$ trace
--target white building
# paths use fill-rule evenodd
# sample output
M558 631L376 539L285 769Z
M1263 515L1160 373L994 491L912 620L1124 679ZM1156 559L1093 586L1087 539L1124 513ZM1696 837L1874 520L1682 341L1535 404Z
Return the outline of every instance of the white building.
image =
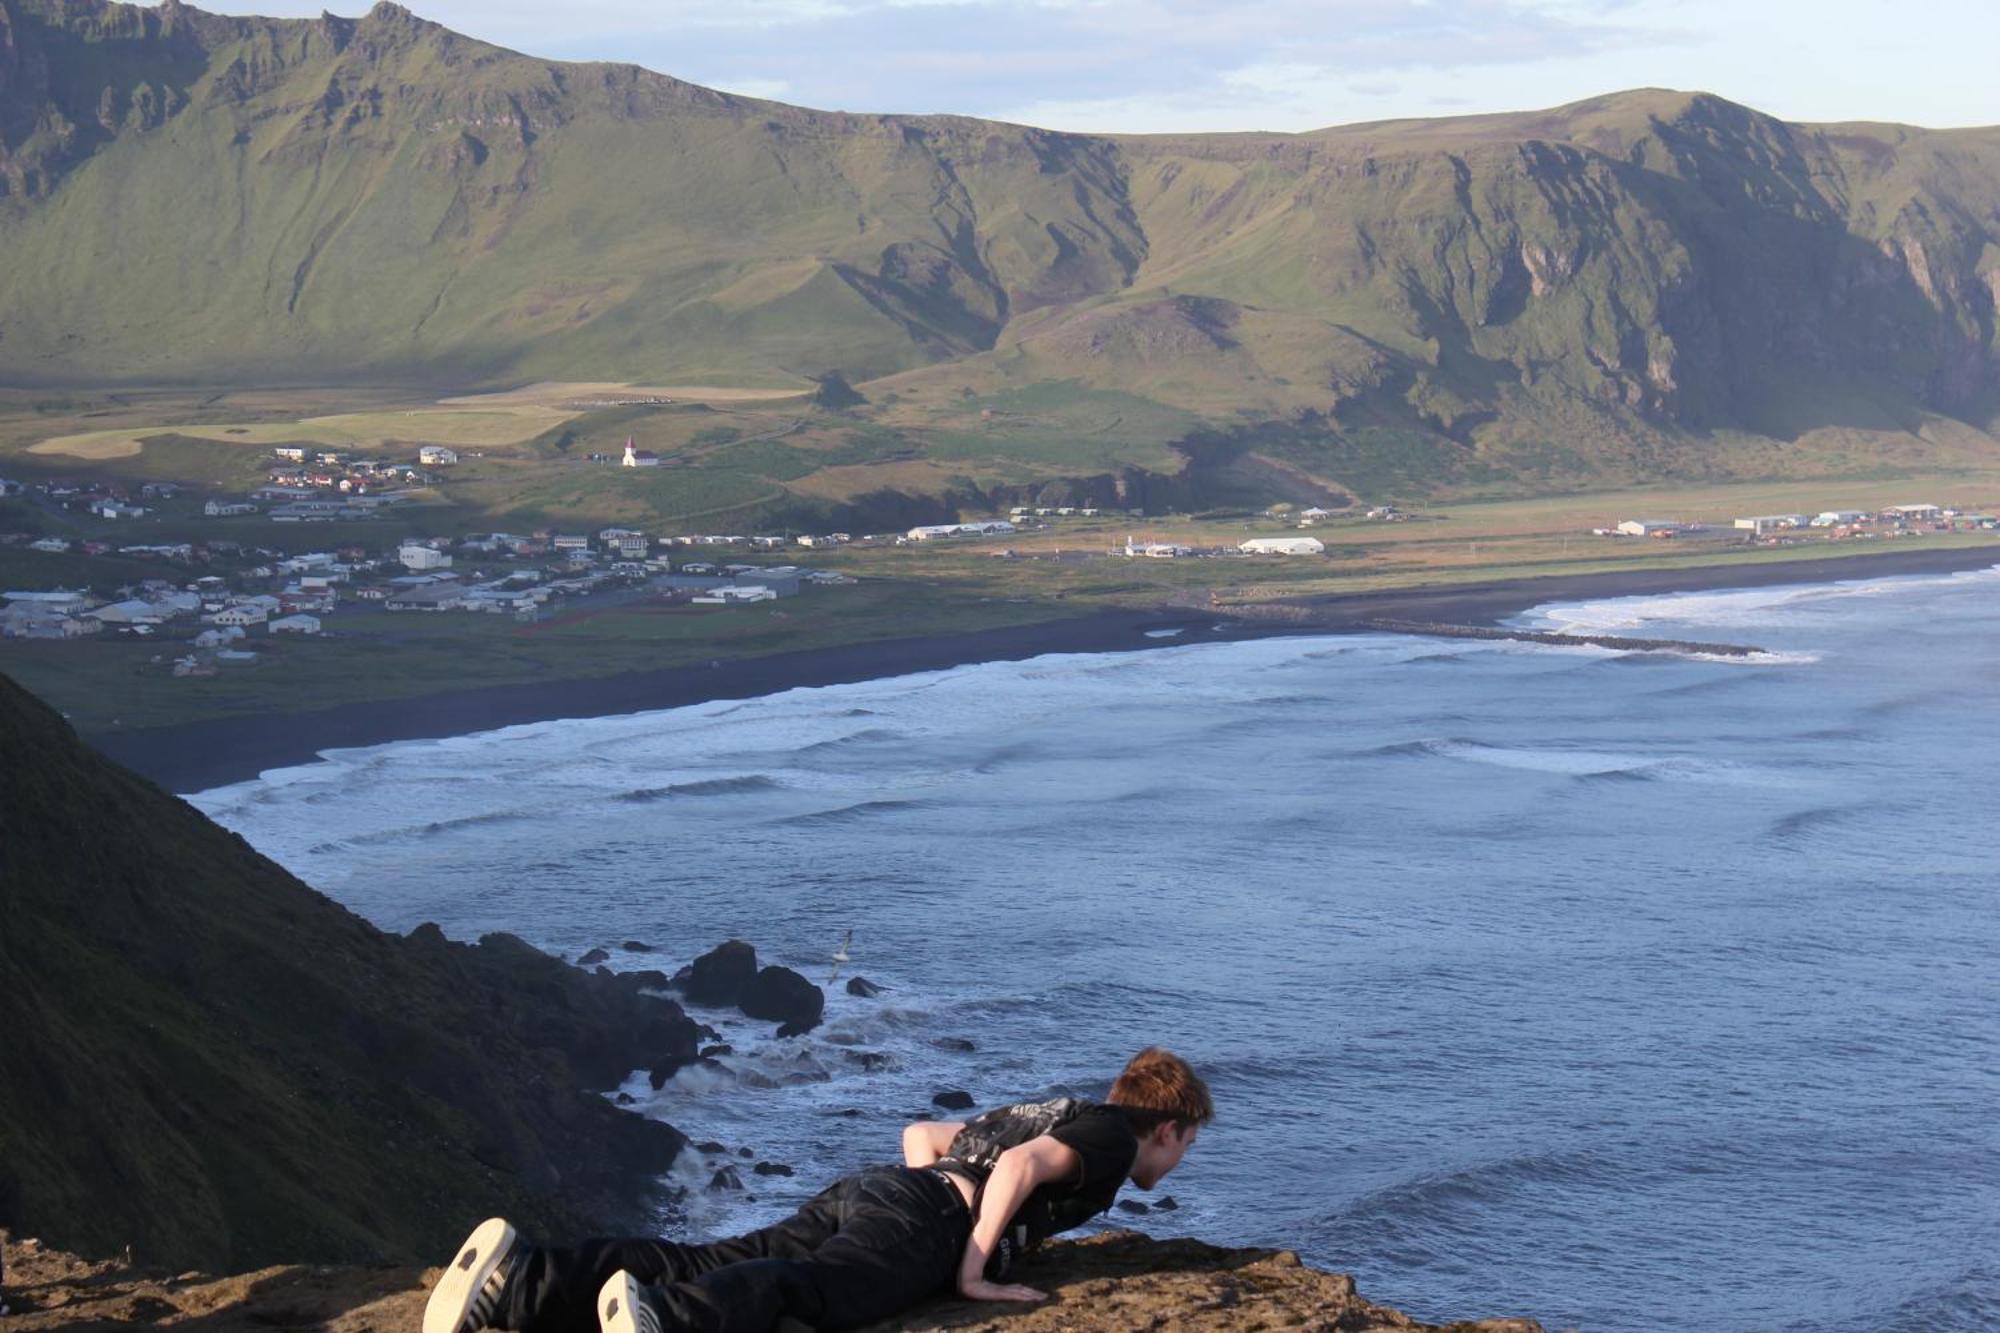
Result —
M1267 537L1250 539L1241 543L1238 549L1247 554L1307 555L1323 554L1326 546L1319 539L1310 537Z
M22 591L12 590L0 592L0 599L11 603L38 604L61 614L71 614L81 609L86 599L86 594L80 591L70 591L58 589L53 591Z
M618 555L642 560L648 552L649 539L641 532L619 528L607 528L597 535L609 550Z
M285 461L303 463L306 456L306 451L303 447L287 446L274 447L273 453L276 458Z
M659 456L651 450L635 450L633 438L628 437L621 465L630 468L659 466Z
M1013 533L1017 531L1016 524L1003 520L919 526L911 529L905 534L907 540L920 542L954 537Z
M1678 521L1658 520L1627 520L1619 523L1616 530L1618 534L1628 536L1649 537L1662 535L1671 536L1683 531L1686 526Z
M294 633L306 635L315 635L321 633L322 623L318 617L308 614L296 614L268 622L271 633Z
M1809 526L1811 520L1804 514L1782 514L1739 518L1734 521L1734 527L1761 536L1775 531L1799 529Z
M1822 512L1811 519L1811 527L1830 527L1851 525L1866 521L1870 516L1863 511L1831 510Z
M210 623L221 626L245 627L266 623L268 617L266 612L262 607L239 605L226 608L203 618Z
M203 511L206 517L221 517L238 516L258 513L257 505L246 502L230 502L212 499L205 503Z
M430 547L419 545L403 545L398 552L398 561L406 568L413 570L448 568L452 563L451 557Z
M1122 553L1127 557L1160 558L1177 558L1190 556L1194 553L1191 547L1170 543L1152 542L1138 543L1128 534Z
M435 445L426 445L419 448L419 463L428 466L449 466L457 464L459 460L457 452L451 448Z
M773 589L759 585L728 585L711 589L704 593L690 598L691 602L698 604L725 605L776 600L777 594Z
M1931 504L1903 504L1889 507L1882 511L1883 516L1890 519L1906 522L1936 522L1943 516L1943 511L1939 506Z

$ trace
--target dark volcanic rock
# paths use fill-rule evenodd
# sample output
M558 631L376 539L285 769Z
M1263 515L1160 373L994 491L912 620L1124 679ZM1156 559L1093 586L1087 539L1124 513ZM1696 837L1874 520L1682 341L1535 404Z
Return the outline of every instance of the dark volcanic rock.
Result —
M933 1038L930 1044L939 1049L956 1053L972 1053L976 1051L974 1043L967 1039L952 1037Z
M726 1144L716 1141L705 1141L692 1145L695 1150L706 1155L715 1155L727 1152Z
M591 949L576 960L577 966L588 968L608 961L610 954L606 949L599 947Z
M628 939L622 942L621 948L627 952L642 953L650 953L655 951L654 946L640 941Z
M753 1170L757 1175L770 1176L792 1177L795 1173L794 1169L788 1165L772 1162L759 1162L754 1165Z
M872 998L882 993L883 988L858 975L851 978L846 985L847 994L864 998Z
M702 955L693 962L681 984L683 995L689 1003L713 1006L735 1005L743 989L757 974L757 962L754 947L744 941L730 940Z
M733 1047L725 1043L707 1046L702 1048L699 1053L703 1059L711 1059L721 1056L734 1054Z
M733 1166L725 1166L715 1171L706 1187L708 1192L717 1193L743 1190L744 1186L739 1174Z
M754 1158L755 1154L753 1150L747 1146L737 1149L737 1155L741 1158L747 1159Z
M844 1053L849 1062L861 1066L864 1070L873 1071L888 1067L893 1061L887 1053L870 1051L848 1051Z
M817 1026L822 1019L824 1008L824 995L820 988L792 969L772 964L762 969L742 988L737 1005L749 1017L779 1022L783 1025L780 1035L796 1035Z
M1151 1210L1147 1204L1140 1200L1120 1198L1116 1202L1115 1207L1122 1212L1134 1215L1147 1215Z
M1152 1204L1154 1211L1176 1211L1180 1206L1174 1196L1168 1195L1161 1197Z
M931 1099L933 1105L946 1110L956 1110L971 1109L975 1104L975 1100L970 1093L963 1090L948 1090L937 1094Z

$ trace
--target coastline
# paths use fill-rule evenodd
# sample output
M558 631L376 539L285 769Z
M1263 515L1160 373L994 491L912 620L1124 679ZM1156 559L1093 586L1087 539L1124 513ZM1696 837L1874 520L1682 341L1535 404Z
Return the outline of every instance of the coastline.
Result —
M1287 618L1270 619L1181 608L1102 612L1001 629L870 642L680 668L457 691L291 714L282 719L230 718L84 736L99 751L175 793L185 794L255 778L264 771L312 762L324 750L457 736L519 724L632 713L1051 654L1136 651L1196 642L1225 642L1294 635L1381 632L1369 622L1387 619L1492 627L1544 603L1960 572L2000 565L2000 547L1874 552L1846 557L1541 577L1334 595L1279 603ZM1171 636L1147 637L1162 628L1183 631Z

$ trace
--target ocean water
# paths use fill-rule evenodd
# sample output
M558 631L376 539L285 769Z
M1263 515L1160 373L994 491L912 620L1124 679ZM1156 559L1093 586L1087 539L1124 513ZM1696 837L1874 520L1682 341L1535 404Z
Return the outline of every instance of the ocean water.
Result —
M697 1071L628 1092L680 1128L798 1169L722 1199L697 1188L717 1162L687 1161L692 1233L755 1225L791 1207L835 1173L895 1156L898 1129L943 1088L965 1088L983 1104L1060 1089L1096 1093L1138 1045L1169 1044L1209 1074L1223 1115L1162 1188L1181 1208L1117 1221L1157 1233L1282 1246L1357 1276L1363 1294L1427 1318L1530 1314L1556 1330L1950 1330L2000 1327L2000 925L1995 866L2000 757L2000 569L1976 574L1548 606L1522 618L1538 627L1751 643L1772 651L1754 662L1383 635L1171 645L1136 654L1049 657L650 713L352 750L200 796L196 803L323 890L391 930L436 920L458 938L505 929L567 956L609 944L617 967L674 966L732 935L822 981L847 930L856 972L889 989L876 1000L831 993L826 1027L781 1043L761 1024L704 1013L737 1048L726 1077Z

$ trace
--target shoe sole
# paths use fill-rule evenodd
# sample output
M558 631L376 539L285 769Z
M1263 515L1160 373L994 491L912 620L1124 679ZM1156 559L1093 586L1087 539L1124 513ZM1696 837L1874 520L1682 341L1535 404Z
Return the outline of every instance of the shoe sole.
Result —
M597 1308L601 1333L662 1333L659 1317L641 1295L639 1282L628 1271L620 1270L605 1283L598 1295Z
M517 1232L505 1219L495 1218L485 1221L469 1235L439 1279L427 1302L421 1333L474 1333L491 1325L504 1287L507 1261L517 1248Z

